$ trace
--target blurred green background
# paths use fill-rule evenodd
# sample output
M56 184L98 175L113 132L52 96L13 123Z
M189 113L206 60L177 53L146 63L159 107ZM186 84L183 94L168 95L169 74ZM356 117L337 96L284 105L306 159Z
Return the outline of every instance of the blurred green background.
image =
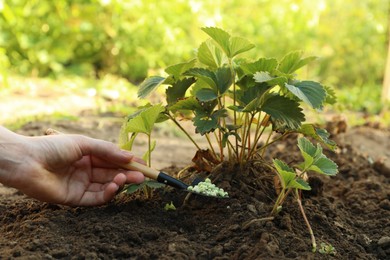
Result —
M380 98L387 53L390 7L389 0L244 0L173 0L169 1L149 0L62 0L58 1L44 0L0 0L0 58L1 88L13 88L13 84L11 78L15 76L34 78L48 77L55 81L65 78L79 77L88 81L103 79L112 74L120 80L127 79L130 86L138 84L150 73L155 74L169 65L187 60L194 56L194 51L207 36L199 29L204 26L218 26L233 35L246 38L257 46L248 55L280 58L288 52L295 50L303 50L307 56L314 55L320 58L304 72L308 77L334 87L338 95L338 109L347 109L377 114L382 108ZM110 87L104 84L107 88L115 88L115 79ZM91 84L78 83L80 87Z

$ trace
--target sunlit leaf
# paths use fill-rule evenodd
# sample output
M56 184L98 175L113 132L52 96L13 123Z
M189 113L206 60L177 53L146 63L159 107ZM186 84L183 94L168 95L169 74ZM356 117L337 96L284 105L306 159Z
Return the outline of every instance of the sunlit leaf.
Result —
M152 76L148 78L147 78L140 84L138 92L138 97L140 98L144 98L147 96L155 89L159 86L161 85L161 84L165 79L164 77L156 76Z
M282 59L278 67L278 70L282 72L287 74L291 74L292 73L311 62L317 58L313 56L302 59L303 53L302 51L296 51L288 54Z
M239 37L231 37L230 39L230 43L229 47L230 51L230 58L234 57L239 54L247 51L250 50L255 47L255 45L249 42L247 39Z
M230 41L229 43L230 35L230 34L223 30L219 28L213 27L202 27L204 28L200 28L211 37L221 48L228 57L231 57L230 48L229 49Z
M231 37L230 34L223 30L219 28L213 27L205 27L201 29L208 34L220 47L226 55L230 58L232 58L239 54L249 50L255 47L255 45L254 45L247 40L243 38L239 37Z
M269 81L275 78L269 75L271 74L268 72L263 71L259 71L255 73L254 76L253 76L256 82L261 83Z
M284 84L287 89L301 100L313 107L313 108L318 109L322 108L323 103L325 100L326 96L326 92L322 85L316 82L312 81L302 81L298 82L293 85L289 84Z
M324 86L327 95L326 96L325 103L330 104L331 104L331 105L336 103L337 101L336 94L333 88L326 86Z
M194 67L195 63L196 63L196 59L193 59L189 61L173 65L170 66L165 69L165 72L171 75L175 78L175 80L179 79L179 78L182 74L183 73L189 69Z
M222 51L214 45L211 39L209 39L201 44L198 50L197 56L199 61L204 64L212 68L217 68L221 66L222 65L223 55Z
M134 117L129 120L126 125L126 132L144 133L150 135L151 132L155 123L158 118L160 113L161 113L166 110L165 109L162 105L158 104L148 108L143 109L143 110Z
M272 58L260 58L260 59L254 62L248 63L244 63L240 64L240 66L246 74L255 74L256 72L263 71L271 73L275 70L278 64L278 62L276 59Z

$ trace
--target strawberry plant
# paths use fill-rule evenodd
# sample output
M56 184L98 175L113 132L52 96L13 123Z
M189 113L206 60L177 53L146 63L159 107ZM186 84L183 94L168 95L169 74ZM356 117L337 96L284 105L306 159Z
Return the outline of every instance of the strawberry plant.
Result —
M201 28L210 37L198 47L195 59L167 67L164 75L150 76L140 85L138 94L139 98L145 98L160 86L166 86L165 104L149 105L148 110L161 111L152 118L146 117L141 121L127 120L122 129L122 143L132 142L140 121L149 128L147 134L150 134L151 128L159 119L164 120L169 119L184 132L194 145L197 151L193 160L200 170L209 171L221 162L226 161L243 165L248 161L263 157L267 148L274 143L290 134L297 133L311 138L331 149L335 148L335 143L329 139L328 133L312 124L305 123L304 109L313 109L320 112L324 106L335 102L335 96L332 89L312 80L304 80L297 77L296 71L317 59L313 57L304 57L301 51L290 52L280 60L273 58L244 59L239 56L256 47L246 39L232 36L224 30L213 27ZM331 175L337 174L337 166L323 155L321 146L314 147L307 139L299 139L299 145L305 161L293 169L282 161L275 159L273 163L282 187L271 214L277 214L287 195L292 193L300 204L300 190L311 189L303 177L309 171L315 171ZM181 120L192 120L196 133L207 139L208 147L200 147L189 132L180 125ZM139 110L140 115L146 111L144 107Z

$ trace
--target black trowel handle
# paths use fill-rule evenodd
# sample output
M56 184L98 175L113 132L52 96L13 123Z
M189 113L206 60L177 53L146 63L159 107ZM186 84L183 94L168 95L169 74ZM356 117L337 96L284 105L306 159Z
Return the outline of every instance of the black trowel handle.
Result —
M134 170L139 171L144 174L144 176L148 177L152 179L156 180L161 183L180 189L187 189L188 185L177 179L172 177L165 173L151 168L139 163L132 161L131 162L125 165L121 165L122 167L130 170Z

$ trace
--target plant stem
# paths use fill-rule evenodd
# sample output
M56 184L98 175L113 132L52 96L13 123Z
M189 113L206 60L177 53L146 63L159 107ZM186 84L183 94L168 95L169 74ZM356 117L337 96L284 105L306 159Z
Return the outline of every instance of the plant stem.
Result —
M274 143L278 141L284 137L288 134L290 133L286 132L284 133L280 136L276 138L270 142L266 144L257 150L261 150L264 149Z
M277 210L278 208L281 204L281 202L286 193L284 187L281 192L279 194L271 212L271 215L274 216L277 214L278 210Z
M299 189L295 189L295 194L300 210L305 222L307 226L311 237L312 245L312 251L315 252L316 252L317 247L316 243L316 239L315 238L314 233L308 220L303 207L301 199L301 196L298 190Z
M257 150L257 145L266 128L267 128L267 124L269 119L269 116L265 115L261 124L260 123L260 128L263 125L263 127L262 129L256 138L252 146L251 154L248 155L248 158L252 157L255 154ZM263 124L264 123L264 126Z
M168 114L167 114L170 119L175 123L190 140L196 147L198 150L202 150L201 149L197 143L195 141L189 134L176 120L169 112Z
M205 136L207 141L214 156L217 158L217 155L212 144L208 133L206 133Z
M266 149L264 148L268 146L270 142L269 141L273 133L273 131L270 131L270 132L267 138L265 145L262 147L264 147L261 154L262 158L264 156L265 152Z
M148 134L148 166L151 167L151 148L152 150L151 143L151 134Z
M241 149L239 162L243 162L243 160L245 152L244 152L246 148L247 138L247 133L246 129L248 126L248 116L246 113L245 116L243 127L241 133L242 131L242 138L241 142L242 146Z
M233 105L236 106L236 92L235 75L235 71L233 67L232 61L233 60L229 58L228 63L229 61L229 66L231 71L233 86ZM238 146L238 140L236 135L235 138L235 146L236 156L237 160L239 160L239 156L238 151L239 147ZM235 127L237 124L237 113L234 109L233 114L233 120ZM237 136L237 129L235 129L235 133Z

